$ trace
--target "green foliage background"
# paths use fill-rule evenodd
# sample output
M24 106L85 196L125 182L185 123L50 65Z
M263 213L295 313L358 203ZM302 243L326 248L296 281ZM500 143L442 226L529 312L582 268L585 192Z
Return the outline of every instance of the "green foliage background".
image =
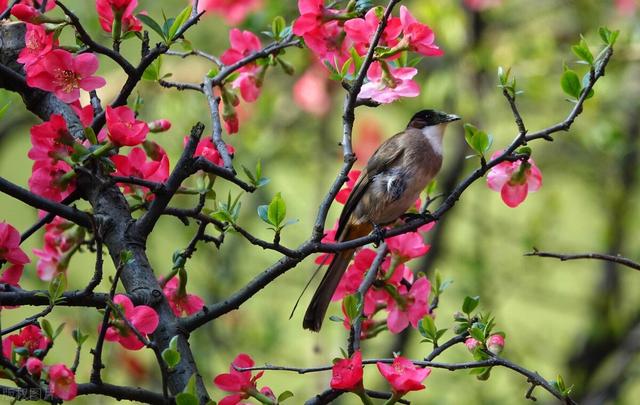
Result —
M437 268L445 278L455 280L440 301L436 320L440 328L449 326L465 295L480 295L482 308L495 314L499 328L508 334L504 356L550 379L561 373L579 397L608 384L616 372L622 371L614 404L634 404L640 396L638 343L631 349L621 344L640 320L640 274L624 267L610 271L596 261L564 262L522 256L534 247L561 252L609 252L640 259L638 200L638 144L640 32L637 17L617 14L612 0L504 0L503 5L475 15L464 9L459 1L406 1L418 19L432 26L445 57L423 59L419 66L420 97L373 109L357 109L356 144L363 121L379 127L387 137L402 129L413 111L431 107L453 112L495 136L494 149L505 145L518 133L507 104L496 85L497 66L511 67L524 94L518 99L527 127L536 130L561 121L570 109L559 84L564 62L580 70L570 49L582 33L595 50L599 25L622 30L611 66L569 134L557 134L555 142L532 142L533 156L544 175L544 186L517 209L509 209L482 181L473 185L447 215L438 257L428 270L416 259L409 267L430 272ZM272 237L256 213L256 206L268 203L276 192L282 192L289 216L301 221L283 230L283 244L292 247L308 238L318 206L340 167L342 90L334 83L331 111L322 119L303 113L292 100L292 84L312 61L307 50L290 49L284 57L297 68L294 78L270 69L258 103L242 106L245 113L239 135L225 138L236 148L235 166L253 167L259 158L271 183L254 194L243 196L240 224L262 238ZM347 333L340 325L327 322L319 335L301 329L301 310L289 321L290 308L315 267L309 259L261 291L239 309L192 333L191 343L214 400L224 396L210 381L226 369L237 353L248 352L258 364L269 363L304 367L329 363L345 345ZM220 250L200 244L194 258L188 262L189 288L210 303L223 299L278 259L278 255L254 247L238 235L229 234ZM525 404L526 380L505 369L495 369L489 382L481 382L463 372L433 371L424 391L407 396L416 403L463 404ZM144 102L140 115L145 119L169 118L174 125L168 133L150 135L176 160L185 135L196 121L204 121L210 131L205 99L198 93L168 90L146 81L137 89ZM0 97L13 103L0 124L0 175L26 187L30 172L29 127L38 121L24 110L17 96L1 91ZM95 310L57 307L50 320L68 325L46 361L72 363L75 348L69 332L76 326L93 335L83 349L78 381L88 381L92 348L101 315ZM136 384L158 390L159 378L150 352L123 353L118 344L106 344L106 382ZM159 276L170 272L172 252L185 247L196 228L164 217L149 241L149 256ZM278 393L289 389L296 394L289 402L297 404L328 387L330 372L297 376L269 371L260 381ZM218 16L207 16L187 35L196 48L218 55L228 47L228 28ZM289 23L297 14L296 1L265 0L265 10L252 15L241 27L257 32L265 30L275 16L284 15ZM162 71L172 73L175 81L199 82L210 67L200 59L164 58ZM36 220L36 211L0 194L0 217L23 231ZM70 288L83 288L93 273L92 255L86 252L73 260L69 272ZM448 130L442 177L449 175L459 148L465 146L462 125L455 124ZM104 103L115 97L124 77L114 64L102 57L100 72L110 84L98 92ZM594 360L601 351L611 352L604 361L591 366L594 376L585 380L585 365L572 365L568 360L591 338L604 348L588 349L586 358ZM91 32L107 43L90 2L68 0ZM387 333L364 345L364 357L390 357L395 338ZM186 4L181 0L156 2L141 0L141 7L158 20L162 10L173 16ZM412 332L402 354L422 358L431 350ZM28 289L47 288L36 276L34 255L26 268L21 287ZM31 307L1 311L4 327L38 311ZM453 362L472 360L463 346L448 351L440 360ZM366 368L366 387L386 389L374 366ZM128 358L134 358L150 373L132 380ZM239 191L219 180L215 186L219 197ZM138 61L139 47L132 41L123 48L126 56ZM27 252L43 243L41 233L24 244ZM460 176L473 170L478 159L465 160ZM110 403L110 399L78 398L75 403ZM193 198L178 196L172 204L195 205ZM355 396L344 395L341 404L359 403ZM540 401L550 402L552 397L536 389ZM333 206L329 227L340 210ZM113 265L108 264L105 275L113 275ZM624 367L616 352L629 362ZM329 312L339 313L337 304Z

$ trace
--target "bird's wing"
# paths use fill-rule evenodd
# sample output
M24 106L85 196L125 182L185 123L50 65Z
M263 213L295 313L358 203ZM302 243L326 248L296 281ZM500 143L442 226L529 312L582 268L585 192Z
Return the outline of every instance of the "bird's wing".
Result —
M400 147L399 142L400 137L396 134L380 145L370 158L353 188L344 206L340 216L336 235L339 241L342 233L345 228L350 217L357 205L368 188L372 180L376 175L385 170L401 157L404 152L404 148Z

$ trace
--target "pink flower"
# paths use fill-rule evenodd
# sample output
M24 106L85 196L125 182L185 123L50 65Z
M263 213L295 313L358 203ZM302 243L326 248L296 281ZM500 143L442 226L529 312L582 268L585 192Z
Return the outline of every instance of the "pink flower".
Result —
M363 374L362 359L362 353L358 349L351 358L341 359L335 362L332 371L332 378L330 384L331 388L350 391L362 387Z
M209 136L200 140L196 148L194 156L202 156L213 163L218 166L223 166L224 163L221 156L213 142ZM228 144L226 146L229 154L232 155L235 153L234 147ZM189 139L185 136L184 140L185 144Z
M407 42L408 49L419 53L425 56L440 56L444 54L435 43L434 45L435 36L432 30L426 25L418 22L411 14L405 6L400 6L400 18L404 35L403 40Z
M39 358L33 357L29 357L26 362L26 367L28 372L33 375L35 376L39 376L43 368L43 362Z
M494 7L499 6L502 2L502 0L465 0L465 5L471 9L476 11L480 11ZM632 3L635 0L631 0Z
M4 270L0 276L0 284L6 284L14 286L19 286L19 282L21 277L23 273L23 265L15 265L15 264L8 267Z
M27 358L32 357L46 350L50 343L50 340L43 335L39 326L33 325L28 325L21 330L18 334L11 335L4 339L3 340L3 353L6 358L11 358L11 353L17 349L24 349L26 353L20 356L19 364L22 365L26 362Z
M97 57L91 53L86 53L75 56L62 49L54 49L26 67L26 79L29 86L52 92L63 102L70 103L79 99L80 95L79 89L90 91L104 86L106 82L102 77L92 76L97 70L99 65Z
M66 272L68 265L69 264L64 262L62 252L56 247L52 247L45 245L43 249L33 249L33 253L38 257L37 268L38 277L44 281L50 281L59 273Z
M216 376L213 382L220 389L232 393L221 400L218 405L232 405L240 403L241 400L249 398L251 393L257 390L256 381L263 375L262 371L256 374L256 376L252 376L250 371L239 371L235 368L248 368L254 366L254 361L248 354L239 354L232 363L228 373L224 373Z
M355 128L354 151L358 160L356 161L356 165L364 165L377 149L384 139L381 123L376 119L372 117L368 117L364 120L358 120Z
M520 159L514 162L504 161L491 168L487 176L487 183L490 188L495 191L500 191L502 199L506 205L512 208L516 207L525 200L529 192L535 192L542 186L542 174L533 159L529 158L525 164ZM492 156L493 159L502 154L502 151L496 151Z
M134 11L138 4L137 0L96 0L96 8L99 18L100 25L105 32L112 32L115 15L119 15L121 19L121 32L136 31L142 31L142 23L133 15Z
M356 49L359 55L365 55L369 49L370 43L378 27L380 20L377 16L374 7L366 13L365 18L356 18L348 20L344 24L344 29L347 35L353 42ZM380 41L379 45L391 47L395 46L398 42L397 38L400 34L402 30L401 20L396 17L390 17L388 21Z
M157 328L159 321L159 317L156 311L151 307L144 305L134 306L130 299L126 295L118 294L114 298L113 302L120 307L125 318L130 322L132 326L144 336L153 333ZM139 350L145 345L135 334L123 320L112 317L105 339L109 341L117 341L125 348L129 350Z
M362 99L369 99L381 103L390 103L402 97L417 97L420 93L420 89L416 82L411 80L417 73L417 69L409 67L394 68L389 66L388 73L384 72L380 62L373 62L367 73L368 82L363 85L358 97Z
M19 232L11 225L3 221L4 222L0 222L0 259L16 265L23 265L30 262L29 258L19 246L21 237Z
M77 396L77 384L75 380L75 374L63 364L57 364L49 367L48 373L50 381L49 384L49 389L52 395L64 400L71 400Z
M429 251L430 245L424 243L423 237L418 232L410 232L385 239L390 251L402 262L405 262L424 255Z
M401 356L397 356L391 365L380 362L376 363L378 369L383 376L391 385L394 392L400 394L404 394L410 391L417 391L426 388L421 382L431 373L431 369L427 368L418 368L409 360Z
M345 204L359 177L362 171L359 170L352 170L347 174L348 179L344 186L337 194L335 200L341 204Z
M68 131L67 125L63 117L57 114L52 114L49 120L41 124L32 126L30 131L32 147L27 154L29 158L36 161L43 160L54 160L63 159L69 156L73 153L73 147L74 139Z
M321 241L323 243L331 243L336 242L335 237L336 239L337 225L338 227L337 221L333 228L333 229L326 231ZM333 253L320 253L313 262L319 265L329 265L333 256Z
M500 334L492 334L487 340L486 344L488 351L496 355L500 354L503 349L505 344L505 341L504 337Z
M301 15L294 23L292 27L294 35L303 36L320 28L323 22L323 16L325 13L324 0L298 0L298 7Z
M35 193L46 198L56 201L61 201L76 188L73 180L67 184L62 184L62 177L72 169L65 161L49 161L41 160L35 162L32 168L32 174L28 182L30 190Z
M151 181L160 182L166 181L169 175L169 161L165 152L160 161L152 160L147 160L147 156L143 149L136 147L131 149L127 156L121 155L110 156L116 168L116 176L130 176ZM148 188L141 186L137 186L126 184L118 184L124 188L126 193L134 193L138 188L144 193L149 192Z
M166 283L163 289L163 291L175 315L179 317L184 313L186 315L191 315L201 310L204 305L204 300L200 297L196 295L186 293L186 291L180 291L179 284L179 278L174 277Z
M112 143L117 146L136 146L144 141L149 131L146 122L136 119L134 112L127 106L122 106L114 108L110 106L106 106L106 121L108 132L108 136Z
M338 21L333 20L326 23L315 29L304 34L303 37L306 45L321 61L329 63L340 68L350 56L349 52L350 42L342 39L342 29Z
M36 24L43 22L43 14L38 10L31 6L23 4L15 4L11 10L11 14L19 20L29 23Z
M387 326L392 333L398 333L405 329L410 323L415 329L418 325L418 323L429 311L429 305L428 300L431 288L430 283L426 277L421 277L415 281L407 293L406 288L403 284L398 290L401 295L399 303L395 299L390 302L388 307L389 313L387 320Z
M231 114L223 114L222 119L223 117L223 124L225 128L225 131L230 135L236 133L238 133L239 129L239 122L238 115L237 115L234 110Z
M74 227L74 224L60 217L56 216L53 221L45 225L45 233L44 238L45 242L45 246L52 248L58 248L63 252L68 251L75 243L80 242L75 232L67 232Z
M199 5L199 11L205 10L209 12L213 12L222 15L230 25L236 25L242 22L250 12L259 9L262 5L262 0L200 0Z
M171 127L171 123L169 120L165 119L160 119L147 123L151 133L165 132L168 131Z
M58 44L58 40L54 40L54 34L46 32L45 28L40 25L37 25L26 23L25 46L21 51L17 60L18 62L23 64L27 67L52 50Z
M615 0L615 5L618 12L619 13L623 15L632 15L635 11L638 6L637 1L638 0Z
M477 339L470 337L466 339L464 343L468 350L473 353L475 350L477 348L482 345L481 344Z
M80 120L84 127L89 127L93 120L94 116L94 112L93 107L89 104L83 107L81 105L79 101L70 104L70 106L78 116ZM99 141L103 141L105 138L101 138L99 133L98 138Z
M318 65L314 65L305 72L296 82L293 87L293 98L297 105L303 110L313 115L320 117L324 116L328 113L331 106L331 99L328 90L329 81L326 70Z
M234 27L229 33L229 37L231 48L225 51L220 58L225 65L230 65L248 56L261 49L260 39L255 34L250 31L242 31ZM245 66L238 71L246 71L251 70L251 64Z

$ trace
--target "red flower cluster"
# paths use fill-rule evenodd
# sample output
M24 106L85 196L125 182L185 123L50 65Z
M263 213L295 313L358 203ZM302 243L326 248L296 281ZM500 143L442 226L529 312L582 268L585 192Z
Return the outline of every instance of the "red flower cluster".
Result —
M372 64L367 72L368 82L363 85L359 97L382 103L390 103L402 97L416 97L420 92L420 87L412 79L417 73L417 68L394 66L395 61L402 52L409 51L416 52L424 56L439 56L444 53L434 43L435 37L433 32L428 26L417 21L405 6L400 7L400 17L390 17L378 45L383 47L377 61ZM354 14L349 10L338 10L325 7L323 0L298 0L300 16L293 24L293 34L303 37L307 46L313 51L320 60L334 67L338 70L350 59L349 49L354 48L361 57L366 54L380 22L378 8L371 8L363 18L348 18ZM353 65L349 71L353 72Z
M4 270L0 276L0 283L17 286L22 275L24 265L31 261L20 247L20 233L12 226L5 222L0 222L0 263L9 262L9 267Z
M111 33L114 26L114 20L118 22L120 25L121 32L138 31L142 31L142 25L139 19L134 16L134 11L138 4L138 0L96 0L96 8L99 18L100 25L104 31Z

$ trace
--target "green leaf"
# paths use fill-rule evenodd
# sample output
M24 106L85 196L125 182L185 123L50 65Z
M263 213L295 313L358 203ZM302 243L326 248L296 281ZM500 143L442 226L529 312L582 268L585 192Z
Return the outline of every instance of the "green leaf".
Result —
M11 102L9 102L6 104L1 108L0 109L0 119L2 119L5 114L8 110L11 104Z
M583 61L587 62L589 65L593 65L594 59L593 55L590 50L587 43L582 36L579 44L571 46L573 52L577 57Z
M425 194L428 196L430 196L434 195L437 187L437 180L434 179L429 183L425 189Z
M490 148L493 141L493 137L485 132L480 130L470 123L464 124L465 134L465 139L471 148L475 151L480 155L482 155L487 152Z
M478 306L480 298L479 296L473 296L475 297L467 296L466 296L463 303L462 307L462 311L468 315L472 313L474 309Z
M613 46L615 43L619 35L620 31L618 30L612 32L606 27L600 27L599 30L599 34L604 43L608 45Z
M131 264L134 260L133 256L133 252L129 250L125 250L120 252L120 265L126 265Z
M173 350L177 350L178 336L176 335L171 339L169 344L169 348Z
M283 392L278 396L277 401L279 403L283 402L288 399L294 396L294 395L290 390L289 392L288 390Z
M270 203L268 207L268 213L267 215L270 223L278 228L286 216L286 206L284 201L281 196L281 193L277 193L274 197Z
M53 334L52 339L53 340L55 340L60 334L63 330L66 324L67 323L61 323Z
M362 294L356 291L356 293L345 296L343 300L345 311L349 319L353 323L359 316L361 311L362 303Z
M65 273L59 273L50 281L48 290L49 294L50 302L51 304L55 304L59 299L62 295L66 286L67 282L66 278Z
M261 219L268 224L276 226L270 222L268 215L268 205L259 205L257 209L258 214Z
M169 31L175 20L175 18L171 17L173 18L166 19L162 27L162 30L165 36L165 38L170 39L170 36L168 35Z
M158 58L158 59L149 65L145 70L142 77L144 80L153 81L158 81L160 77L160 58Z
M286 25L286 23L285 19L281 16L277 16L273 19L272 24L272 32L275 39L279 39L281 36L281 34L284 29Z
M351 47L349 51L351 56L351 60L353 61L354 67L354 72L358 73L362 65L363 61L363 59L358 53L354 47Z
M138 14L135 16L139 19L146 25L151 29L157 33L162 39L166 41L166 37L162 29L162 28L154 19L147 15L143 14Z
M177 405L199 405L199 402L196 396L192 394L183 392L176 395L175 400Z
M582 88L579 77L574 71L570 69L566 69L563 74L561 78L561 86L564 92L576 99L580 97L580 93Z
M173 369L174 368L179 364L181 357L179 352L170 348L168 348L162 351L162 357L169 369Z
M188 19L192 11L192 6L190 5L185 7L175 19L172 24L168 31L167 37L171 40L175 39L174 37L179 29Z
M40 324L41 322L41 328L47 338L53 340L53 331L51 323L46 319L42 318Z
M245 174L250 180L251 184L256 185L257 182L253 174L246 166L242 165L241 166Z
M485 337L483 332L480 328L476 327L474 327L470 329L469 332L471 336L472 337L480 342L483 342L484 344Z
M98 140L96 135L92 128L90 127L86 127L85 129L84 127L84 131L86 139L93 145L94 145L98 144ZM0 118L1 116L2 112L1 114L0 112Z
M420 333L425 337L435 338L437 330L434 320L428 315L424 316L419 322L419 328L421 328ZM424 334L422 333L424 330Z

